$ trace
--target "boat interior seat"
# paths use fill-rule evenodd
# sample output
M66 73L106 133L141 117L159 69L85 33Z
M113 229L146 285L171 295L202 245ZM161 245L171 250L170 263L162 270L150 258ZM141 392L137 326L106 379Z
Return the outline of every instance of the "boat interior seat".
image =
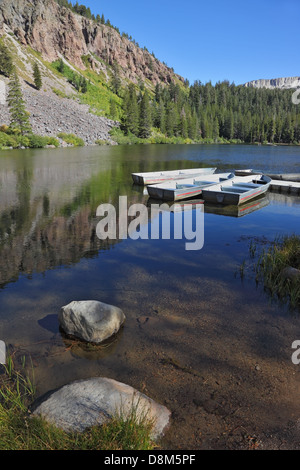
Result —
M221 191L235 193L243 193L247 191L247 188L243 187L233 186L221 186Z
M250 189L253 188L253 189L257 188L261 186L260 184L257 184L249 182L250 183L233 183L233 186L243 187L250 188Z
M196 180L195 179L193 184L196 185L207 185L216 184L215 182L209 181L198 180L198 181Z
M197 186L197 184L182 184L176 183L176 189L181 189L193 187Z

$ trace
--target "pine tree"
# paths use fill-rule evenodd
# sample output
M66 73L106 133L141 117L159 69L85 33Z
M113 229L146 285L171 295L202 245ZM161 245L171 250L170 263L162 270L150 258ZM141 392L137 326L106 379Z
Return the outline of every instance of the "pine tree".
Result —
M154 118L154 123L153 121L154 127L155 127L160 129L162 133L165 133L166 130L165 125L165 110L164 103L162 99L160 99L158 103L156 103Z
M125 92L125 95L123 101L123 110L122 127L126 134L131 133L137 136L139 129L139 112L136 93L134 84L130 84L128 88Z
M38 65L36 61L33 66L33 70L34 82L36 89L39 90L42 88L42 79L40 70Z
M150 136L151 132L151 127L152 123L151 116L151 110L150 105L149 96L147 91L145 91L142 98L140 102L140 108L139 129L139 137L142 138L147 138Z
M113 92L119 96L120 96L121 88L121 81L120 76L119 67L117 62L114 62L112 68L112 72L113 74L111 82L111 85Z
M62 75L63 74L65 69L65 65L63 59L61 58L60 57L57 67L58 73L59 71Z
M10 126L13 130L18 131L23 135L31 133L32 131L29 119L29 116L25 108L25 103L23 97L20 82L16 70L14 69L11 75L11 78L9 84L9 88L7 101L11 117Z
M112 98L110 101L110 117L113 119L117 119L118 115L117 111L117 107L116 103Z
M14 67L12 58L8 49L1 40L0 42L0 74L2 74L7 77L10 77Z

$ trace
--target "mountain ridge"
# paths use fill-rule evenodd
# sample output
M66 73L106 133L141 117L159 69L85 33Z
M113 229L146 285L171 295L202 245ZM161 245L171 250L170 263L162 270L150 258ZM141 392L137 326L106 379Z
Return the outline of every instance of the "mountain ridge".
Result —
M244 84L245 87L262 88L273 89L277 88L282 89L288 89L299 88L300 86L300 76L297 76L293 77L283 77L272 79L263 79L253 80L248 82Z

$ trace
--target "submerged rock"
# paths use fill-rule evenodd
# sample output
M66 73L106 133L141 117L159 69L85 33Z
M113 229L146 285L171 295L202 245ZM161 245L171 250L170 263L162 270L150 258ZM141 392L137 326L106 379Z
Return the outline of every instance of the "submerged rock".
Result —
M300 280L300 270L292 267L290 266L288 266L281 271L281 275L284 279L288 279L292 281L295 281Z
M160 437L164 432L169 424L171 413L166 407L157 403L153 400L130 386L112 379L101 377L96 377L88 379L76 381L64 386L50 395L35 408L32 414L41 416L49 422L68 432L74 431L81 432L87 428L96 425L101 425L107 422L117 415L127 419L133 412L138 422L145 419L153 423L152 434L153 439Z
M62 329L67 335L71 335L88 342L101 343L118 332L125 320L125 316L123 312L120 308L97 301L89 300L91 301L73 301L67 305L62 307L58 317L59 322Z

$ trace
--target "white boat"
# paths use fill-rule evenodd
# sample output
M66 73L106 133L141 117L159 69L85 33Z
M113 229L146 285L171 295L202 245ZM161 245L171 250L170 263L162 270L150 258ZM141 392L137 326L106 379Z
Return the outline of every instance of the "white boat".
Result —
M238 169L236 170L235 171L235 176L248 176L252 175L263 174L263 172L258 170L250 169Z
M203 188L213 185L234 177L234 173L222 173L218 174L210 174L202 175L190 178L179 179L168 181L163 183L148 185L147 188L148 193L151 198L170 201L176 201L190 198L201 195Z
M267 192L270 186L271 178L265 175L261 174L259 175L255 175L236 177L211 187L204 188L202 191L202 197L205 202L209 202L230 205L237 205L242 204Z
M175 170L165 171L150 172L138 173L132 173L132 178L134 183L140 185L146 185L151 184L158 183L169 180L180 179L195 176L202 174L212 174L216 172L216 168L194 168L192 169Z

